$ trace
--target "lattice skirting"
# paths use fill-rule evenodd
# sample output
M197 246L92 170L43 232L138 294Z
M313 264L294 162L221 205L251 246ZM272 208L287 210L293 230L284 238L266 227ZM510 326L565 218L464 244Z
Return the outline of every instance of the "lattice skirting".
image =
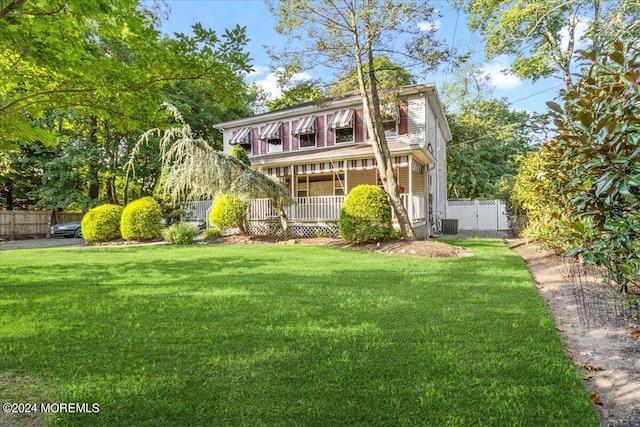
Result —
M337 223L328 222L326 223L300 224L289 224L289 233L290 237L339 237L339 231ZM283 236L283 230L279 219L271 219L262 221L250 221L248 225L248 234L258 235L279 236Z

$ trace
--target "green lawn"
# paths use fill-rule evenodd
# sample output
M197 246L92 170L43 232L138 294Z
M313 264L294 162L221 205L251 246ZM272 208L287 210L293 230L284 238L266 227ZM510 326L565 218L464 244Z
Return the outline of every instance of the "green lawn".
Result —
M282 426L324 425L329 426L599 426L598 418L570 360L565 356L554 325L521 259L495 239L457 242L475 251L474 257L454 259L414 259L325 247L265 245L229 245L0 251L0 374L8 372L39 380L2 390L2 401L64 402L99 403L99 413L48 415L50 424L81 426Z

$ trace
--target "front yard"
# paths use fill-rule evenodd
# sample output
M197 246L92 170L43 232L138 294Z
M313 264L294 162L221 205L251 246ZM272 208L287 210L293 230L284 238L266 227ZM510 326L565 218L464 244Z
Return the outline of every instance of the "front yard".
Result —
M496 240L459 241L476 255L452 259L416 259L330 247L263 245L221 245L178 247L133 247L0 251L0 389L3 402L68 402L98 404L99 412L42 414L33 418L2 414L10 422L47 420L51 425L104 426L210 425L445 426L597 426L599 422L589 397L559 341L553 319L545 307L521 259Z

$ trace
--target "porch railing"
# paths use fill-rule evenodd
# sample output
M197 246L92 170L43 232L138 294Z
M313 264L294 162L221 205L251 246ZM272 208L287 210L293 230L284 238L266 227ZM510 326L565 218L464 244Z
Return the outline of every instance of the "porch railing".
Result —
M337 221L346 196L318 196L316 197L301 197L295 198L297 203L285 210L289 219L295 221ZM277 218L278 214L272 207L272 203L271 199L255 199L251 201L248 217L249 220L263 220ZM419 195L401 194L402 201L412 221L420 220L425 218L424 205L424 196ZM392 219L396 219L395 213Z

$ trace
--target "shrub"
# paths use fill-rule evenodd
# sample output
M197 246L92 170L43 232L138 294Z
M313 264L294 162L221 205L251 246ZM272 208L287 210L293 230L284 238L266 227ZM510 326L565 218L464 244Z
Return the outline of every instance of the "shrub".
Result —
M173 224L166 228L161 231L162 236L169 244L180 245L184 245L193 244L195 237L197 233L196 227L181 222Z
M84 216L81 225L83 236L86 241L93 242L97 242L118 239L120 236L120 223L123 210L122 206L111 204L104 204L89 210Z
M236 158L245 164L249 166L251 165L251 162L246 151L242 146L238 145L233 145L230 149L228 153L229 155L234 157Z
M123 211L120 226L122 237L127 240L152 240L157 236L161 228L162 212L159 204L151 197L144 197L128 204Z
M223 229L235 227L239 227L241 232L245 233L245 226L247 203L242 200L237 196L232 194L225 194L218 198L215 202L210 212L209 222L213 226Z
M212 226L212 227L208 229L203 231L201 235L201 239L205 241L209 241L217 239L221 237L222 235L220 229L215 226Z
M391 208L386 193L379 187L372 185L360 185L355 188L347 195L341 211L339 222L339 227L340 233L343 239L349 242L360 243L370 241L380 241L390 238L393 234Z

